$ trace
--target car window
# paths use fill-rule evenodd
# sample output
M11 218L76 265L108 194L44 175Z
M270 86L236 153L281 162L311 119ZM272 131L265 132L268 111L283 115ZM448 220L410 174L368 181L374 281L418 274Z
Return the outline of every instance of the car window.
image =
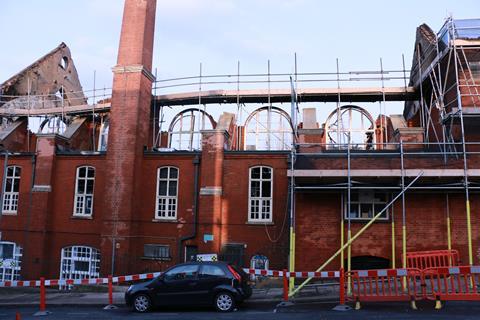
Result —
M200 275L203 278L222 277L223 277L226 275L224 271L219 266L211 265L203 265L201 270Z
M172 269L166 272L164 278L167 281L181 280L196 279L198 272L198 265L183 265L185 266L180 266Z

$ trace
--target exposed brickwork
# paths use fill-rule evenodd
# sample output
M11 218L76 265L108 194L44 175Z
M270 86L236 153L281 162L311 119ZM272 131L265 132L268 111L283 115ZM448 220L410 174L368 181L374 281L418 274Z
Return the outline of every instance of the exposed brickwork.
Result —
M131 228L130 223L140 204L134 201L141 195L142 182L139 178L142 172L141 163L144 147L147 143L150 116L151 94L152 81L142 71L126 72L121 68L128 68L132 66L139 66L147 72L151 72L153 48L153 39L156 1L148 0L126 0L125 4L117 65L118 69L114 75L112 95L112 99L106 171L105 206L110 215L104 217L102 233L102 253L111 252L111 242L112 236L117 238L119 256L127 255L129 251ZM124 264L119 264L118 272L125 273L129 266ZM104 259L102 265L104 271L110 268Z

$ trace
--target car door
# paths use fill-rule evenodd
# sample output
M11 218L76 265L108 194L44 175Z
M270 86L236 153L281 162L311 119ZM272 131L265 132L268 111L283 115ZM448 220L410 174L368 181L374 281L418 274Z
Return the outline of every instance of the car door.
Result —
M215 288L223 284L229 284L229 279L226 273L221 266L213 264L205 264L201 266L199 276L199 283L198 287L200 292L199 298L199 302L203 304L209 304L213 302L215 292Z
M187 305L195 304L199 294L198 283L198 272L199 266L194 264L183 265L173 268L168 271L160 278L155 290L156 302L160 305Z

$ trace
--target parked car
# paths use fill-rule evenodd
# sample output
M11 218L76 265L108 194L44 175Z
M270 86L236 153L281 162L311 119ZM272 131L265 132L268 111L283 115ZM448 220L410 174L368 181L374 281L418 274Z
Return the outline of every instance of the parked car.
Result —
M154 307L167 306L192 305L213 305L218 311L227 312L234 310L235 306L251 296L252 292L247 274L235 266L224 262L191 262L173 266L156 278L143 283L135 284L129 287L125 294L125 300L127 305L132 307L136 312L146 312L150 310Z

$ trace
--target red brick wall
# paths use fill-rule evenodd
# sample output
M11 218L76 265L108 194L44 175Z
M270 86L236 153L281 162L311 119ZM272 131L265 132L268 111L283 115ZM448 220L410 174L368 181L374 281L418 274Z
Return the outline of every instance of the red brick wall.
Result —
M296 269L301 270L315 270L340 248L340 195L332 193L298 193L296 207ZM417 193L406 195L407 247L407 251L416 251L442 249L447 249L446 205L445 194ZM375 223L352 244L352 257L359 256L374 256L381 257L391 260L392 256L391 247L391 220ZM464 193L449 194L449 207L451 219L452 237L452 248L460 251L462 263L468 264L468 253L467 230ZM396 253L396 265L401 267L402 241L402 215L401 198L394 204ZM474 250L478 249L480 223L474 217L478 214L480 197L476 193L471 196L472 216L472 229ZM353 237L366 222L357 222L352 220L351 227ZM338 269L340 265L340 258L336 258L325 270L331 270ZM475 251L474 264L479 264L479 260ZM345 220L345 240L347 235L347 224Z

